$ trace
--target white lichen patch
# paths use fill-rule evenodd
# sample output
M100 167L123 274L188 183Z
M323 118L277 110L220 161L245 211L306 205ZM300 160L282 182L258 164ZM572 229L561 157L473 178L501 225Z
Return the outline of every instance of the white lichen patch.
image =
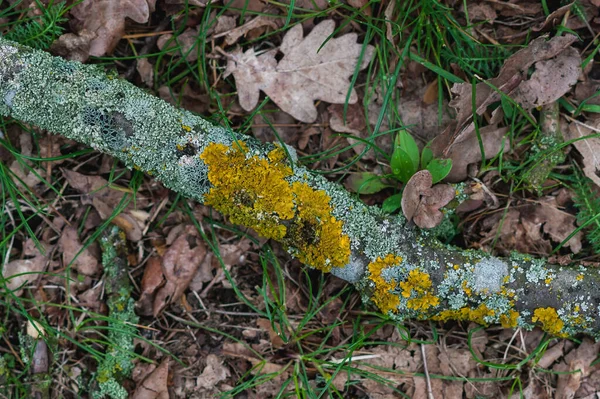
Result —
M504 280L508 273L508 264L500 259L493 257L485 258L474 265L473 278L473 288L478 292L484 292L486 291L491 293L500 291Z
M365 264L364 260L358 259L355 255L351 255L349 263L343 267L336 267L331 269L331 274L342 279L351 283L355 283L359 281L364 276L365 272Z

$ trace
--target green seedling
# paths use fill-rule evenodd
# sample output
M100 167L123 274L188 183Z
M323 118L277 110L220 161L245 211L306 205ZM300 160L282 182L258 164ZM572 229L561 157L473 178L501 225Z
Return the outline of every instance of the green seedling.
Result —
M414 174L421 169L429 170L432 175L434 185L444 179L449 173L452 167L452 161L449 159L434 158L429 142L420 153L420 151L414 139L407 130L401 130L396 137L390 165L394 178L406 184Z

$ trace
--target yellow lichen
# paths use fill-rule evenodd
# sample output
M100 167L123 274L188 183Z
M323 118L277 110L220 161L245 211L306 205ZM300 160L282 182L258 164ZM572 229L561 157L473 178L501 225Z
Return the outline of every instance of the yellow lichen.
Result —
M565 337L568 335L561 332L564 326L564 322L560 318L557 312L554 308L550 307L540 308L535 309L532 321L541 323L543 330L560 337Z
M288 247L294 248L295 255L303 262L324 271L330 271L332 267L340 267L347 264L350 256L350 241L348 236L342 233L343 223L331 215L330 197L323 190L315 190L305 183L295 182L291 184L285 179L293 175L292 169L286 164L286 155L283 149L279 147L268 153L267 159L257 156L247 157L248 146L241 140L231 147L217 143L209 144L200 157L208 167L208 178L213 186L205 198L205 203L212 206L220 212L229 216L232 222L253 228L262 236L280 241Z
M246 159L247 145L243 142L238 142L239 146L230 147L216 143L210 144L200 156L208 166L208 177L213 186L210 191L205 197L205 203L212 206L220 212L229 216L232 222L253 228L264 237L282 240L287 230L280 220L289 220L294 216L292 191L285 178L292 174L291 169L283 163L272 163L256 156Z
M479 324L485 325L490 324L484 319L487 317L491 317L495 315L495 311L488 308L486 304L480 304L477 308L473 309L468 307L464 307L457 310L445 310L432 317L433 320L445 321L452 320L467 321L471 321L475 322Z
M518 322L519 313L517 311L510 309L507 316L505 313L500 316L500 322L503 328L513 328L517 326Z
M399 284L402 291L402 296L406 298L411 298L407 303L407 307L410 309L422 311L439 305L439 298L434 295L431 289L432 283L429 274L421 271L417 268L410 271L407 280Z
M469 283L469 282L465 280L465 281L462 282L462 288L465 293L467 296L471 296L472 294L472 289L468 287Z
M429 308L438 306L440 302L439 298L430 292L426 293L409 300L407 303L407 307L414 310L423 311L429 309Z
M585 274L581 273L577 275L576 278L577 281L582 281L584 279L584 275Z
M331 215L330 198L324 191L315 190L305 183L294 182L292 186L292 190L296 207L296 217L292 223L290 230L297 233L289 236L291 244L299 249L298 257L300 261L312 265L322 265L322 270L329 271L332 265L341 266L346 264L350 253L350 241L348 236L342 233L342 222L337 220Z
M384 314L390 311L397 312L397 308L400 302L399 297L395 294L389 292L397 287L396 281L393 279L386 281L382 276L382 272L385 268L400 264L403 261L401 257L389 254L384 258L379 257L373 262L369 263L368 268L370 274L369 279L375 283L375 290L371 298L373 302Z

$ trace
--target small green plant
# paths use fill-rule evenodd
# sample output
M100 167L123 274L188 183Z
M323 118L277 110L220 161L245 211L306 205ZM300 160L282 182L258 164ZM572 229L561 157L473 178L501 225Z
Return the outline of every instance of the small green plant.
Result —
M600 254L600 198L594 191L592 181L582 175L580 171L576 169L575 178L575 183L572 185L575 192L574 203L579 211L577 217L580 228L588 228L586 235L595 254Z
M452 167L452 161L449 159L434 158L429 142L420 153L420 151L413 137L405 130L401 130L396 137L390 165L394 178L406 184L414 174L420 170L427 170L432 174L433 184L438 183L448 175Z
M360 173L352 176L349 182L350 188L360 194L370 194L378 192L387 187L394 187L396 185L386 184L383 179L391 179L406 184L414 174L420 170L427 170L431 173L433 184L437 184L447 176L452 168L452 159L447 159L435 158L431 149L429 143L420 151L416 142L412 136L408 131L403 129L397 135L394 142L394 147L390 161L391 175L385 175L381 176L373 173L367 172ZM382 204L382 208L385 212L392 213L401 207L401 203L402 193L397 193L387 198Z
M5 36L6 38L37 49L43 50L47 50L56 39L63 33L64 29L59 25L67 22L67 18L62 17L70 10L65 6L65 2L55 3L52 0L46 7L40 0L36 0L35 3L41 12L40 16L33 17L29 22L18 24L9 32Z

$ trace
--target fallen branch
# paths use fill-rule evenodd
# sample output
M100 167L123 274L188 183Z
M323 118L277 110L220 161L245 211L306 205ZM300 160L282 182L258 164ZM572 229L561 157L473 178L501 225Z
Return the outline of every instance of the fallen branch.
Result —
M304 263L355 284L365 299L395 319L469 320L484 324L499 323L506 327L533 328L536 323L552 334L565 337L583 332L600 338L600 305L599 271L581 266L563 267L518 254L504 260L481 252L444 246L428 233L414 228L402 217L385 215L379 208L366 206L340 187L296 164L295 151L287 146L263 144L251 138L211 124L187 111L178 109L113 76L107 77L100 68L67 61L0 38L0 114L58 133L120 159L127 166L145 171L173 190L212 207L229 217L232 222L253 228L262 235L282 243L289 253Z

